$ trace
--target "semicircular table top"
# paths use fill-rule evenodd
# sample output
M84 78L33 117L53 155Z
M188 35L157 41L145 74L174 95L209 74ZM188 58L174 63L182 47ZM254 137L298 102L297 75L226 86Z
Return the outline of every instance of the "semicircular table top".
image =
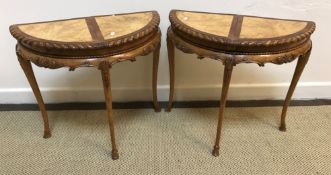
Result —
M244 52L275 51L295 47L303 43L308 40L315 29L315 23L310 21L289 20L281 19L259 17L229 14L224 14L201 12L175 10L170 11L170 19L173 31L188 40L198 44L207 45L210 47L234 51Z
M50 54L61 54L61 50L66 50L74 56L73 50L79 50L79 52L85 49L91 50L106 49L110 49L116 47L120 47L121 45L133 43L136 41L139 43L152 35L157 33L160 19L158 13L155 11L148 11L146 12L142 12L101 16L96 16L81 18L70 19L53 21L14 25L10 27L11 34L23 45L31 49L41 52L50 52Z

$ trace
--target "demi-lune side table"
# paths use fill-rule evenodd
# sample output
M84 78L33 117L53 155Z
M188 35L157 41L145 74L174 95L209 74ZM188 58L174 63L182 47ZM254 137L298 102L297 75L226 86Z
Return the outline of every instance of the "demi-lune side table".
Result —
M160 44L161 33L158 26L160 21L160 17L156 11L142 12L101 16L96 16L63 20L14 25L10 27L10 32L18 41L16 48L17 57L34 93L42 115L44 124L44 138L50 137L51 133L49 127L48 118L43 99L41 94L32 69L31 62L38 66L53 69L68 67L70 71L80 67L96 67L101 71L108 114L112 148L112 159L118 159L119 157L117 148L115 142L115 137L112 110L112 102L110 73L109 69L116 63L128 60L134 61L136 56L146 55L153 51L153 76L152 80L153 98L153 103L155 111L160 111L156 91Z
M225 66L224 70L222 90L219 111L219 117L215 144L212 153L215 157L219 155L219 145L224 111L233 67L237 64L242 63L255 63L262 67L266 63L282 64L290 62L298 58L298 60L294 75L283 106L281 117L281 123L279 128L282 132L286 130L285 119L287 110L293 93L298 81L309 58L312 47L312 42L310 38L315 29L315 23L310 21L288 20L239 15L175 10L170 11L170 19L171 25L168 30L167 37L168 56L170 68L170 92L167 112L171 110L172 106L174 91L174 69L175 65L174 58L174 46L185 53L198 55L200 59L206 57L221 61Z

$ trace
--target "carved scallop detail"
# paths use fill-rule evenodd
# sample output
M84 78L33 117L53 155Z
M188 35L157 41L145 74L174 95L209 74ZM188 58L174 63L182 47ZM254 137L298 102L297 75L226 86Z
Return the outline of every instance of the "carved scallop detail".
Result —
M279 53L261 53L257 55L253 55L252 53L230 53L216 52L206 49L195 46L182 40L182 39L172 32L171 27L168 30L168 42L172 42L176 48L180 50L185 53L191 54L195 54L199 58L205 57L221 61L224 63L230 61L234 65L241 63L255 63L263 67L265 63L282 64L291 62L297 58L308 53L311 49L312 46L311 41L299 47L292 50L288 50L287 52Z

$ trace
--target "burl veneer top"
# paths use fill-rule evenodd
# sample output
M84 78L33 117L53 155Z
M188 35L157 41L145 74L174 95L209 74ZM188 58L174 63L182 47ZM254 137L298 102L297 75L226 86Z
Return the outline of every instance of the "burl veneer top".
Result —
M291 49L300 45L308 41L315 28L315 23L308 21L289 20L259 17L227 14L222 14L201 12L197 12L176 10L172 10L170 14L170 18L172 29L176 34L191 42L216 50L222 51L241 52L274 52Z
M158 13L154 11L150 11L146 12L141 12L125 14L120 14L104 16L99 16L62 20L25 24L11 25L10 30L13 36L17 39L19 43L28 48L41 53L59 56L63 55L75 56L104 55L117 53L121 50L122 51L145 42L152 38L158 32L159 17Z

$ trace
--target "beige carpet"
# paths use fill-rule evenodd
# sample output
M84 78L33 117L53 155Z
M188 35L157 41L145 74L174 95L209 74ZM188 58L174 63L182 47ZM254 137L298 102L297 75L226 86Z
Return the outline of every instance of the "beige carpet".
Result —
M284 133L277 130L281 107L251 108L227 108L225 117L220 157L212 157L211 150L214 142L218 108L194 109L175 109L170 113L163 112L155 113L150 109L115 110L115 127L120 156L119 160L113 161L110 156L110 142L106 115L106 111L101 110L93 111L49 111L52 134L50 139L42 139L42 124L39 112L24 111L14 112L0 112L0 174L144 174L160 174L164 175L177 174L314 174L331 174L331 106L321 106L319 107L290 107L288 114L288 131Z

